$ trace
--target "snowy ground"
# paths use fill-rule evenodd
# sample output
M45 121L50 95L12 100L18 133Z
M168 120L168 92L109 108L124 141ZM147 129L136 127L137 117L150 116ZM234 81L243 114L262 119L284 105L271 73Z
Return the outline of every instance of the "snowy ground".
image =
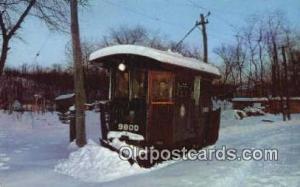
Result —
M116 157L99 146L91 143L85 148L77 150L69 146L68 139L68 126L60 123L55 113L48 113L41 115L28 113L8 115L0 111L0 186L8 187L13 186L95 186L263 186L300 186L300 115L293 115L293 120L286 123L281 122L281 116L248 117L242 120L222 119L220 137L215 147L220 147L224 145L242 150L244 148L275 148L279 150L279 161L180 161L170 164L165 164L160 167L149 170L142 169L135 167L131 168L118 160L108 160L112 165L103 164L102 158L111 158ZM99 134L99 113L87 112L87 134L89 139L98 142ZM78 163L79 170L86 169L85 176L81 175L72 177L67 175L61 174L57 168L60 164L71 164ZM275 123L262 122L261 119L272 119ZM76 173L76 167L73 171L69 171L69 175ZM90 163L83 165L79 163ZM94 169L89 172L89 168Z

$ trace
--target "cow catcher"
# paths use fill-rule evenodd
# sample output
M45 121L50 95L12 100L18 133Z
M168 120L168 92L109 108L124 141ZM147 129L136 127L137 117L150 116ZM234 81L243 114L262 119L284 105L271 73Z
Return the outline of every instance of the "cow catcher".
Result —
M110 78L109 96L107 101L100 101L101 117L101 132L102 136L100 140L103 145L113 150L118 151L118 147L115 143L116 139L124 143L142 148L153 146L158 149L170 149L168 150L183 148L189 149L194 148L199 149L205 146L212 145L217 141L220 121L220 110L213 111L211 99L211 85L213 80L220 77L219 69L209 64L168 51L162 51L145 47L133 45L117 45L110 47L104 48L94 52L90 56L91 63L99 66L108 70ZM146 167L151 166L146 162L139 162L136 157L133 161L137 161L140 165Z

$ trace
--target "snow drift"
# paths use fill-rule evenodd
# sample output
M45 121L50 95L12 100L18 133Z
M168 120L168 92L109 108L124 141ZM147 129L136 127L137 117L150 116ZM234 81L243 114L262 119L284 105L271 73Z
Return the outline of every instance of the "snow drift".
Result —
M73 143L68 144L68 137L69 127L61 123L55 113L36 114L24 112L23 115L16 113L10 114L0 110L0 183L6 186L14 187L25 186L41 186L45 187L60 186L71 187L78 186L126 186L130 187L135 186L179 186L295 186L299 186L300 166L300 114L292 114L292 121L283 122L281 115L250 116L240 120L235 119L234 115L229 115L227 120L223 118L218 141L215 148L225 145L229 148L235 148L239 151L245 148L267 149L276 148L279 152L279 160L275 162L271 161L182 161L164 163L150 169L143 169L130 165L126 162L119 159L117 154L106 149L96 144L100 136L99 113L87 112L87 137L93 141L89 141L87 147L79 148ZM170 167L168 163L174 163ZM65 177L70 175L74 177Z
M83 147L76 150L70 154L68 159L60 161L55 167L55 171L59 173L71 176L87 182L104 182L113 180L127 176L146 172L151 171L156 168L160 168L171 162L169 162L162 164L150 169L141 168L136 164L132 165L131 166L129 162L121 160L116 152L111 151L108 149L100 146L91 140L88 140L87 145Z

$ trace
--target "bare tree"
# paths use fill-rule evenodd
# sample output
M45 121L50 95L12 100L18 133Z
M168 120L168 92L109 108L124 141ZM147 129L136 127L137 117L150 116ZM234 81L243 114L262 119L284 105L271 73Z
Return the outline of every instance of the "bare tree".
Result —
M83 62L82 62L84 70L85 71L87 71L89 68L89 55L97 49L103 47L103 45L98 43L99 42L87 40L85 41L81 41L81 47ZM68 69L71 71L69 72L73 72L73 53L71 41L67 43L65 49L66 60L68 64Z
M124 26L120 26L119 28L115 29L111 29L108 35L104 36L102 41L102 45L105 46L109 46L119 44L137 44L144 45L148 43L149 39L148 33L146 29L143 27L138 25L138 26L132 28Z
M132 44L145 46L157 49L164 50L171 50L175 52L179 53L185 56L194 58L201 59L200 55L199 54L199 49L195 47L191 47L187 45L182 43L181 45L177 46L177 42L167 40L166 37L162 36L158 33L154 33L139 25L135 26L136 27L120 26L119 28L115 29L111 29L108 35L105 35L100 43L99 47L105 47L113 45L122 44Z
M231 84L235 85L236 83L236 79L234 70L236 65L234 59L235 59L234 54L234 49L232 46L228 46L224 44L222 44L222 46L218 48L214 49L214 53L215 53L222 59L223 63L220 69L221 69L222 73L222 85Z
M290 80L293 84L294 85L292 90L291 91L294 96L299 96L300 94L300 58L300 50L295 47L295 46L293 47L289 46L288 48L288 52L289 66L291 70L291 78Z
M235 56L236 59L235 60L237 71L238 72L239 80L240 94L242 94L244 88L243 87L243 73L245 66L246 52L245 52L242 44L244 43L243 38L238 35L236 35L236 39Z
M258 43L258 55L260 66L260 84L261 92L261 96L265 96L265 85L264 76L265 70L264 55L264 51L263 34L263 30L260 26L257 32L258 32L257 45Z
M1 0L0 5L0 31L2 46L1 44L0 63L0 75L2 74L10 47L9 46L11 39L18 37L18 31L21 27L24 22L29 16L38 18L44 22L50 29L64 30L67 21L69 11L68 8L68 2L64 0L10 0Z
M226 79L224 80L228 81L230 77L231 84L233 84L240 92L241 95L244 85L244 76L246 57L246 52L243 46L243 42L244 42L242 37L238 35L236 35L236 40L234 44L230 44L226 45L222 44L221 48L217 48L213 51L222 59L225 70L223 73Z
M269 65L268 64L268 59L266 59L266 47L268 43L268 40L266 40L267 34L267 30L265 26L265 20L260 16L256 15L247 19L247 25L242 30L242 35L241 37L245 40L244 44L244 48L248 49L247 52L247 57L246 62L247 60L248 78L248 88L250 91L250 88L254 91L253 94L256 96L264 96L267 94L264 88L264 80L266 76L265 66ZM254 86L254 87L250 87L250 85Z
M224 81L228 80L230 76L236 74L233 72L238 72L239 81L239 85L244 85L248 83L248 87L246 90L246 94L250 96L267 96L270 92L274 98L280 96L280 107L277 111L277 106L275 112L282 112L284 120L289 117L289 97L292 93L295 97L299 89L298 77L299 65L297 65L297 54L299 54L299 42L300 38L291 30L288 23L285 18L283 13L275 11L264 16L262 15L257 15L247 20L246 27L242 28L238 33L236 42L232 44L223 45L215 51L221 58L223 62L224 72ZM223 49L229 49L231 48L236 49L227 51ZM236 64L232 66L233 60ZM228 51L233 51L233 53L229 53ZM296 85L292 87L287 85ZM228 57L233 56L233 58Z

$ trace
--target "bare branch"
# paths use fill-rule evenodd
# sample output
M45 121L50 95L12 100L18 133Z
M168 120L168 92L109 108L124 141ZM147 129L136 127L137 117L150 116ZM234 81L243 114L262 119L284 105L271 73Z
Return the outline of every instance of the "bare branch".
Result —
M21 15L13 28L9 31L8 36L10 38L12 37L20 26L22 22L23 22L25 18L29 13L29 12L33 6L35 4L36 0L31 0L25 10Z
M3 12L0 12L0 26L3 37L5 37L7 35L7 31L4 21L3 16Z

